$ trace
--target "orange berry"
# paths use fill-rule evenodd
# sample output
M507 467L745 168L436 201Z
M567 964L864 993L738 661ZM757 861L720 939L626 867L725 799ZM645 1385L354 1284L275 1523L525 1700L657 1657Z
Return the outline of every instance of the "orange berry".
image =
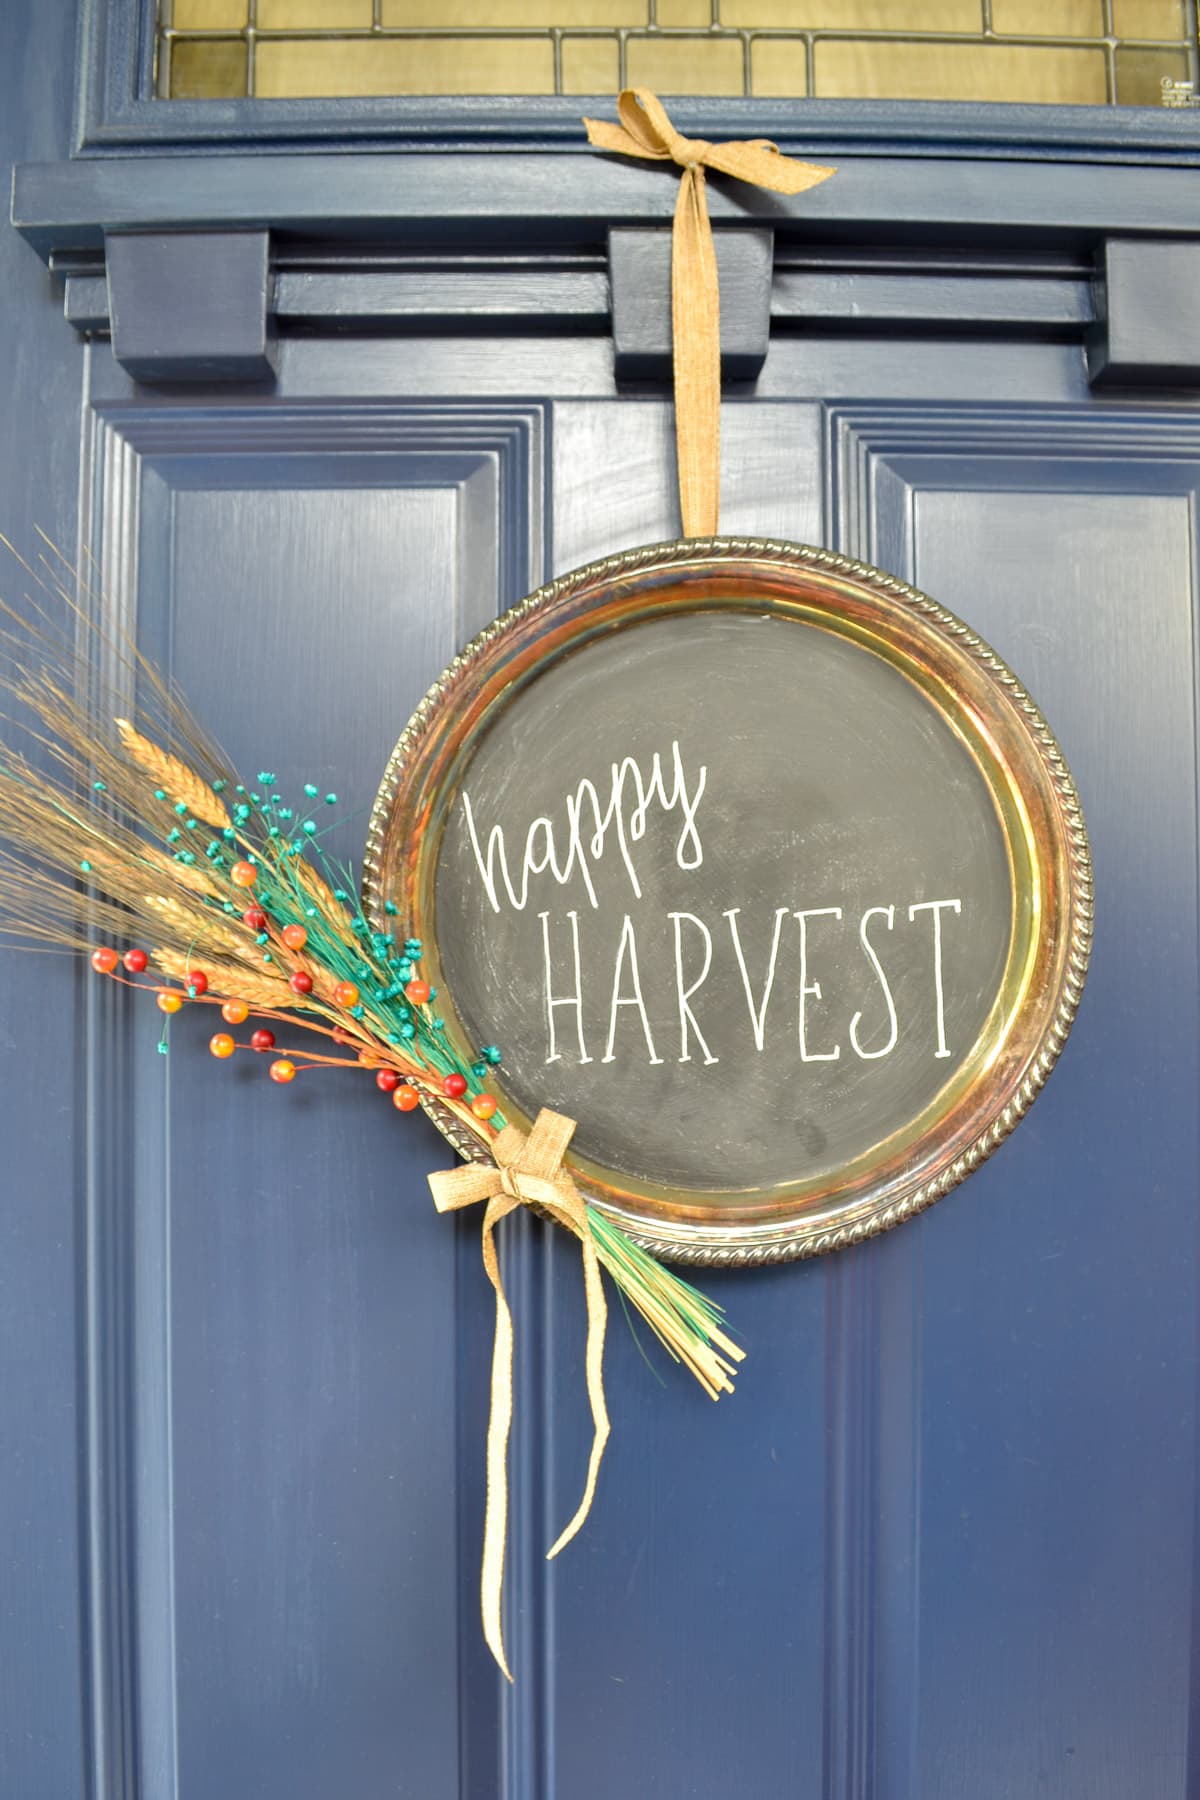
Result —
M296 1072L294 1064L286 1059L280 1059L270 1065L269 1073L272 1079L279 1083L286 1083L294 1079Z
M182 995L172 990L163 990L156 995L156 1003L159 1009L165 1014L174 1014L181 1010L184 1003Z
M110 974L117 968L120 958L116 950L108 947L99 947L91 953L91 965L96 972Z
M293 923L284 926L281 933L282 941L289 949L296 950L302 949L307 941L307 932L305 927L297 923Z
M409 1084L403 1084L395 1089L393 1096L393 1103L399 1110L407 1112L416 1108L420 1103L420 1096L418 1090Z
M236 1047L234 1040L229 1034L219 1033L211 1037L209 1047L212 1055L220 1059L226 1059L233 1055Z
M252 864L245 861L238 861L230 868L230 879L236 885L243 888L251 888L257 880L257 868Z
M228 1000L222 1003L221 1012L223 1018L227 1023L237 1025L243 1023L249 1015L249 1007L246 1002L239 1000Z
M475 1097L471 1103L471 1110L476 1117L483 1121L489 1120L497 1110L497 1102L492 1096L484 1094Z
M413 979L407 983L404 991L407 999L414 1005L424 1004L430 999L430 984L421 979Z
M350 1009L358 1003L360 995L358 987L352 982L345 981L337 984L334 989L334 998L337 1004L346 1009Z

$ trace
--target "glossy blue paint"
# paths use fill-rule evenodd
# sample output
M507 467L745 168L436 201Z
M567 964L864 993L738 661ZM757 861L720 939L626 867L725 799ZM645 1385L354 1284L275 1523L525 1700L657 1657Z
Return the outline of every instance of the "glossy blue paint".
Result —
M615 1310L606 1365L615 1432L588 1527L555 1565L542 1558L575 1498L587 1448L578 1257L531 1219L503 1228L518 1355L508 1632L519 1684L504 1692L480 1642L476 1593L491 1312L474 1222L436 1219L423 1176L448 1158L440 1139L352 1085L294 1094L211 1064L180 1022L165 1070L154 1023L72 969L5 952L0 1000L0 1115L11 1174L0 1210L0 1529L12 1550L0 1588L0 1792L24 1800L378 1795L545 1800L745 1794L845 1800L1185 1800L1200 1789L1196 1741L1197 831L1195 618L1200 406L1176 385L1116 398L1088 388L1094 262L1113 235L1138 234L1149 307L1185 322L1172 256L1197 245L1194 121L1136 115L793 107L854 150L817 211L714 202L718 216L768 225L777 239L770 345L755 389L731 388L723 419L725 529L828 542L913 578L979 628L1022 674L1061 735L1092 824L1099 901L1097 950L1079 1024L1044 1097L991 1164L927 1216L838 1260L708 1280L751 1352L735 1396L713 1408L667 1364L660 1387ZM16 231L0 233L7 352L0 364L0 529L30 545L35 522L96 554L109 612L174 672L234 756L366 801L411 706L461 642L550 571L676 531L669 416L661 385L615 384L604 258L609 223L659 227L674 203L668 175L512 145L568 131L564 110L520 105L154 109L133 7L86 7L84 157L67 159L73 7L47 0L26 18L0 20L0 129L23 232L67 282L67 305ZM140 386L107 342L106 231L269 229L275 384ZM787 135L769 113L681 107L683 128ZM443 147L420 158L346 153L394 129ZM179 337L145 271L134 285L154 344ZM475 132L509 150L473 160L443 150ZM346 819L335 841L357 855L363 819Z
M209 382L270 380L273 370L269 240L266 231L228 233L216 232L106 233L105 246L109 321L114 355L135 379L145 382Z
M668 227L610 230L608 242L612 335L617 380L670 379L672 368L671 283L671 231ZM774 244L770 230L720 229L713 233L721 300L720 327L722 379L753 380L765 361L769 342Z
M1200 243L1142 245L1111 239L1105 246L1098 270L1098 320L1088 335L1088 367L1094 385L1200 387Z

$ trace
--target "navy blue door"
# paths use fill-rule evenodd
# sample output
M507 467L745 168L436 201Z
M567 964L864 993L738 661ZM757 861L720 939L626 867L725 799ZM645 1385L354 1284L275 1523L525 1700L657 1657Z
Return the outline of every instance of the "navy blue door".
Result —
M774 229L770 348L755 387L731 386L726 411L723 529L830 544L910 578L973 624L1022 675L1058 732L1084 798L1096 861L1099 932L1080 1022L1043 1099L991 1163L927 1216L836 1260L710 1279L750 1352L735 1395L714 1408L667 1365L661 1386L617 1318L606 1363L614 1436L589 1525L559 1563L542 1560L575 1495L588 1439L577 1257L526 1219L503 1227L519 1340L508 1637L518 1683L508 1691L482 1648L476 1596L491 1309L474 1224L436 1218L423 1176L449 1157L437 1136L351 1084L296 1097L212 1063L185 1021L164 1060L152 1021L53 958L2 956L0 1108L8 1174L0 1214L0 1792L17 1800L315 1800L780 1796L834 1800L1183 1800L1200 1786L1192 1723L1196 1519L1197 1023L1196 537L1200 458L1200 134L1186 117L828 106L679 110L684 130L775 136L841 173L796 203L714 191L714 217ZM547 573L676 531L666 387L616 381L609 318L608 225L666 228L672 178L578 152L574 125L554 104L510 130L502 112L450 108L394 129L384 105L166 107L146 97L137 6L88 0L77 115L73 0L46 0L0 20L0 126L18 226L0 233L0 529L94 555L105 607L172 671L236 761L367 804L408 712L459 645ZM359 855L363 814L342 823L337 849Z

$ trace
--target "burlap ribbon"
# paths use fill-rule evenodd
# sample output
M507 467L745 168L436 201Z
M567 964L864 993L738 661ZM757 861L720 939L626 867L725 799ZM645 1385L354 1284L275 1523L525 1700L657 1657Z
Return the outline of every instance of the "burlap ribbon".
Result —
M610 1429L601 1374L607 1311L598 1258L588 1223L585 1204L562 1160L576 1126L573 1120L543 1109L527 1136L512 1124L503 1128L491 1146L496 1166L474 1163L428 1176L439 1213L486 1201L482 1232L483 1262L497 1298L487 1448L487 1493L481 1585L482 1614L485 1638L502 1672L512 1681L503 1646L502 1602L507 1520L507 1449L513 1406L513 1321L503 1289L494 1237L495 1224L521 1204L539 1207L573 1232L581 1242L588 1317L586 1377L594 1430L584 1494L577 1511L547 1554L552 1559L580 1529L592 1504L599 1467Z
M676 131L660 101L648 89L625 89L618 98L619 124L585 118L589 140L596 148L636 157L674 162L683 169L674 217L672 237L672 311L676 444L683 536L713 536L718 530L720 469L720 333L717 265L707 207L705 169L711 169L783 194L797 194L829 178L836 170L785 157L769 140L735 141L719 144L685 138Z

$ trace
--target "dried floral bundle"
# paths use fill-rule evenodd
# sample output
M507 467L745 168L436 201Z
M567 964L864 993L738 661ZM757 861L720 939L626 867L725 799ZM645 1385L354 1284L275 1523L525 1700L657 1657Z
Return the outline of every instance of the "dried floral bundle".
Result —
M481 1046L470 1063L457 1056L420 969L421 946L394 916L366 918L349 872L329 863L320 846L320 820L338 799L308 783L294 805L267 768L250 781L240 777L153 665L126 638L100 627L73 595L81 580L48 543L35 568L1 539L39 592L25 595L22 614L0 601L0 691L7 697L0 753L0 934L30 945L88 953L96 971L152 995L165 1015L204 1005L221 1014L208 1046L217 1059L260 1053L273 1080L284 1084L315 1068L366 1069L401 1112L432 1102L449 1110L485 1152L505 1122L487 1083L501 1057L496 1045ZM687 1365L712 1398L730 1390L740 1351L721 1328L719 1310L588 1204L585 1219L599 1262L673 1357Z

